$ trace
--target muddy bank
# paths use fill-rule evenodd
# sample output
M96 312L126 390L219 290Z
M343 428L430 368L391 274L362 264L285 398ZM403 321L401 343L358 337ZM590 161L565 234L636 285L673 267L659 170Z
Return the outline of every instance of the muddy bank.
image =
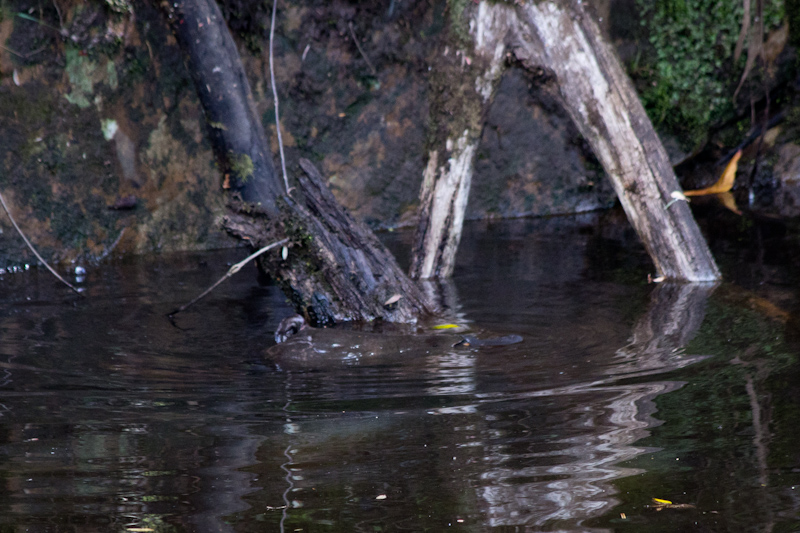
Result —
M234 245L217 224L225 209L220 176L206 137L209 127L198 105L184 62L160 11L147 1L82 2L67 0L41 4L28 0L11 0L0 6L0 187L22 227L48 259L65 262L96 262L111 254L210 249ZM364 4L307 0L280 7L275 34L275 72L281 103L282 129L290 174L298 172L297 159L307 157L320 167L336 197L359 218L378 228L414 224L427 139L429 65L441 49L442 30L459 2L414 0ZM503 76L481 140L468 212L470 218L494 218L572 213L607 208L615 201L602 170L553 94L513 67ZM762 150L742 157L744 170L758 156L761 162L754 182L765 192L756 203L794 217L800 203L799 149L795 143L798 113L787 112L782 128ZM276 151L273 101L267 73L269 5L231 0L221 3L248 72L257 107ZM591 8L640 84L645 79L642 61L653 47L642 35L642 1L608 0ZM34 262L4 215L0 217L0 269ZM721 153L743 138L749 126L742 121L714 125L719 134L706 136L706 145ZM716 173L714 155L699 170L680 174L689 185L706 184ZM790 71L784 58L794 56L789 40L770 37L774 58L783 58L783 80ZM654 120L671 147L668 122ZM750 178L739 178L737 189L747 197ZM760 88L746 84L738 99L748 98ZM782 102L790 107L794 93L786 88ZM676 160L687 156L686 150L675 150Z

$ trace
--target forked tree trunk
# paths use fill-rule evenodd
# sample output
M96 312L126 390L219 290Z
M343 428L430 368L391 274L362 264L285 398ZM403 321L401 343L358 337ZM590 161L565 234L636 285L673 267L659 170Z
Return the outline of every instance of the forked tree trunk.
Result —
M184 53L206 116L213 147L224 174L223 186L236 193L242 201L232 201L232 212L224 221L227 230L258 248L289 236L286 254L261 255L259 261L263 270L278 282L299 313L303 314L312 325L328 325L343 321L372 321L378 319L395 322L413 322L432 311L421 291L401 270L392 256L367 228L350 217L338 204L319 173L309 161L300 161L308 177L299 177L295 198L286 197L274 170L263 127L253 105L251 93L238 53L215 0L178 0L164 3L172 28Z
M690 281L706 281L718 279L720 274L685 201L671 202L681 191L665 151L617 57L590 16L584 13L580 3L569 0L530 1L518 6L483 0L476 9L480 23L474 23L472 33L476 42L510 43L510 49L526 67L538 73L543 70L554 76L565 107L608 174L628 218L642 241L660 274L671 279ZM447 275L451 270L456 249L441 247L435 249L417 244L419 256L413 264L429 265L424 272ZM466 200L451 204L462 212L423 213L420 229L432 225L437 216L449 221L439 242L450 242L461 233L460 223L466 204ZM422 195L424 209L427 190L437 190L437 183L428 184L429 179L458 183L458 178L443 172L433 174L429 163ZM472 164L459 168L451 164L450 173L460 170L464 177L472 175ZM460 197L466 198L469 187L464 187ZM462 113L471 113L470 107L464 107Z

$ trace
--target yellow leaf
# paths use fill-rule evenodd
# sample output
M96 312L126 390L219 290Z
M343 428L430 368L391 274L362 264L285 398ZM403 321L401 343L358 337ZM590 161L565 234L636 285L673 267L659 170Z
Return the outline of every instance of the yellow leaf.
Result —
M673 502L668 500L656 498L652 498L653 503L660 505L672 505Z
M716 195L725 208L730 210L740 216L742 213L738 208L736 204L735 200L731 192L723 192Z
M440 324L442 325L437 325L432 327L432 329L437 330L452 329L460 327L459 325L455 324Z
M728 192L730 191L733 185L738 167L738 162L741 156L741 150L738 150L728 164L719 180L713 185L703 189L684 191L684 196L700 196Z

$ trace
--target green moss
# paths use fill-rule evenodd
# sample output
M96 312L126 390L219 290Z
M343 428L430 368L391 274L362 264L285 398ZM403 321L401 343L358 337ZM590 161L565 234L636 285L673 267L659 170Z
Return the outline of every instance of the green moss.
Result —
M742 3L725 0L637 0L652 52L633 67L633 76L639 80L642 100L652 121L682 139L683 149L691 150L703 141L709 127L733 115L732 95L744 67L746 52L735 66L732 57L741 27L743 12ZM783 0L776 0L765 4L765 26L767 30L780 24L784 17Z
M454 36L462 47L467 46L471 41L469 33L469 28L468 21L465 15L466 8L470 4L471 0L448 0L447 7L449 14L450 29L452 36Z
M254 165L252 160L248 154L235 154L230 157L229 161L231 169L242 182L246 182L254 173Z
M132 6L128 0L104 0L107 5L113 12L121 14L128 14L133 12Z
M74 104L83 109L88 108L91 104L88 98L92 96L93 89L93 74L97 67L96 63L80 53L78 49L68 48L65 53L66 59L66 70L72 89L65 97L70 103Z

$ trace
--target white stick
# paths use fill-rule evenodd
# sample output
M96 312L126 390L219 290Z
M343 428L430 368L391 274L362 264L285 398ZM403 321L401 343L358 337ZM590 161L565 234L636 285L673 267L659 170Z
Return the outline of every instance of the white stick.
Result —
M269 47L269 62L271 83L274 100L276 120L276 126L283 177L287 193L289 192L289 188L281 130L279 114L279 103L274 73L273 50L274 33L277 5L277 0L274 0L273 10L271 19L271 23Z

